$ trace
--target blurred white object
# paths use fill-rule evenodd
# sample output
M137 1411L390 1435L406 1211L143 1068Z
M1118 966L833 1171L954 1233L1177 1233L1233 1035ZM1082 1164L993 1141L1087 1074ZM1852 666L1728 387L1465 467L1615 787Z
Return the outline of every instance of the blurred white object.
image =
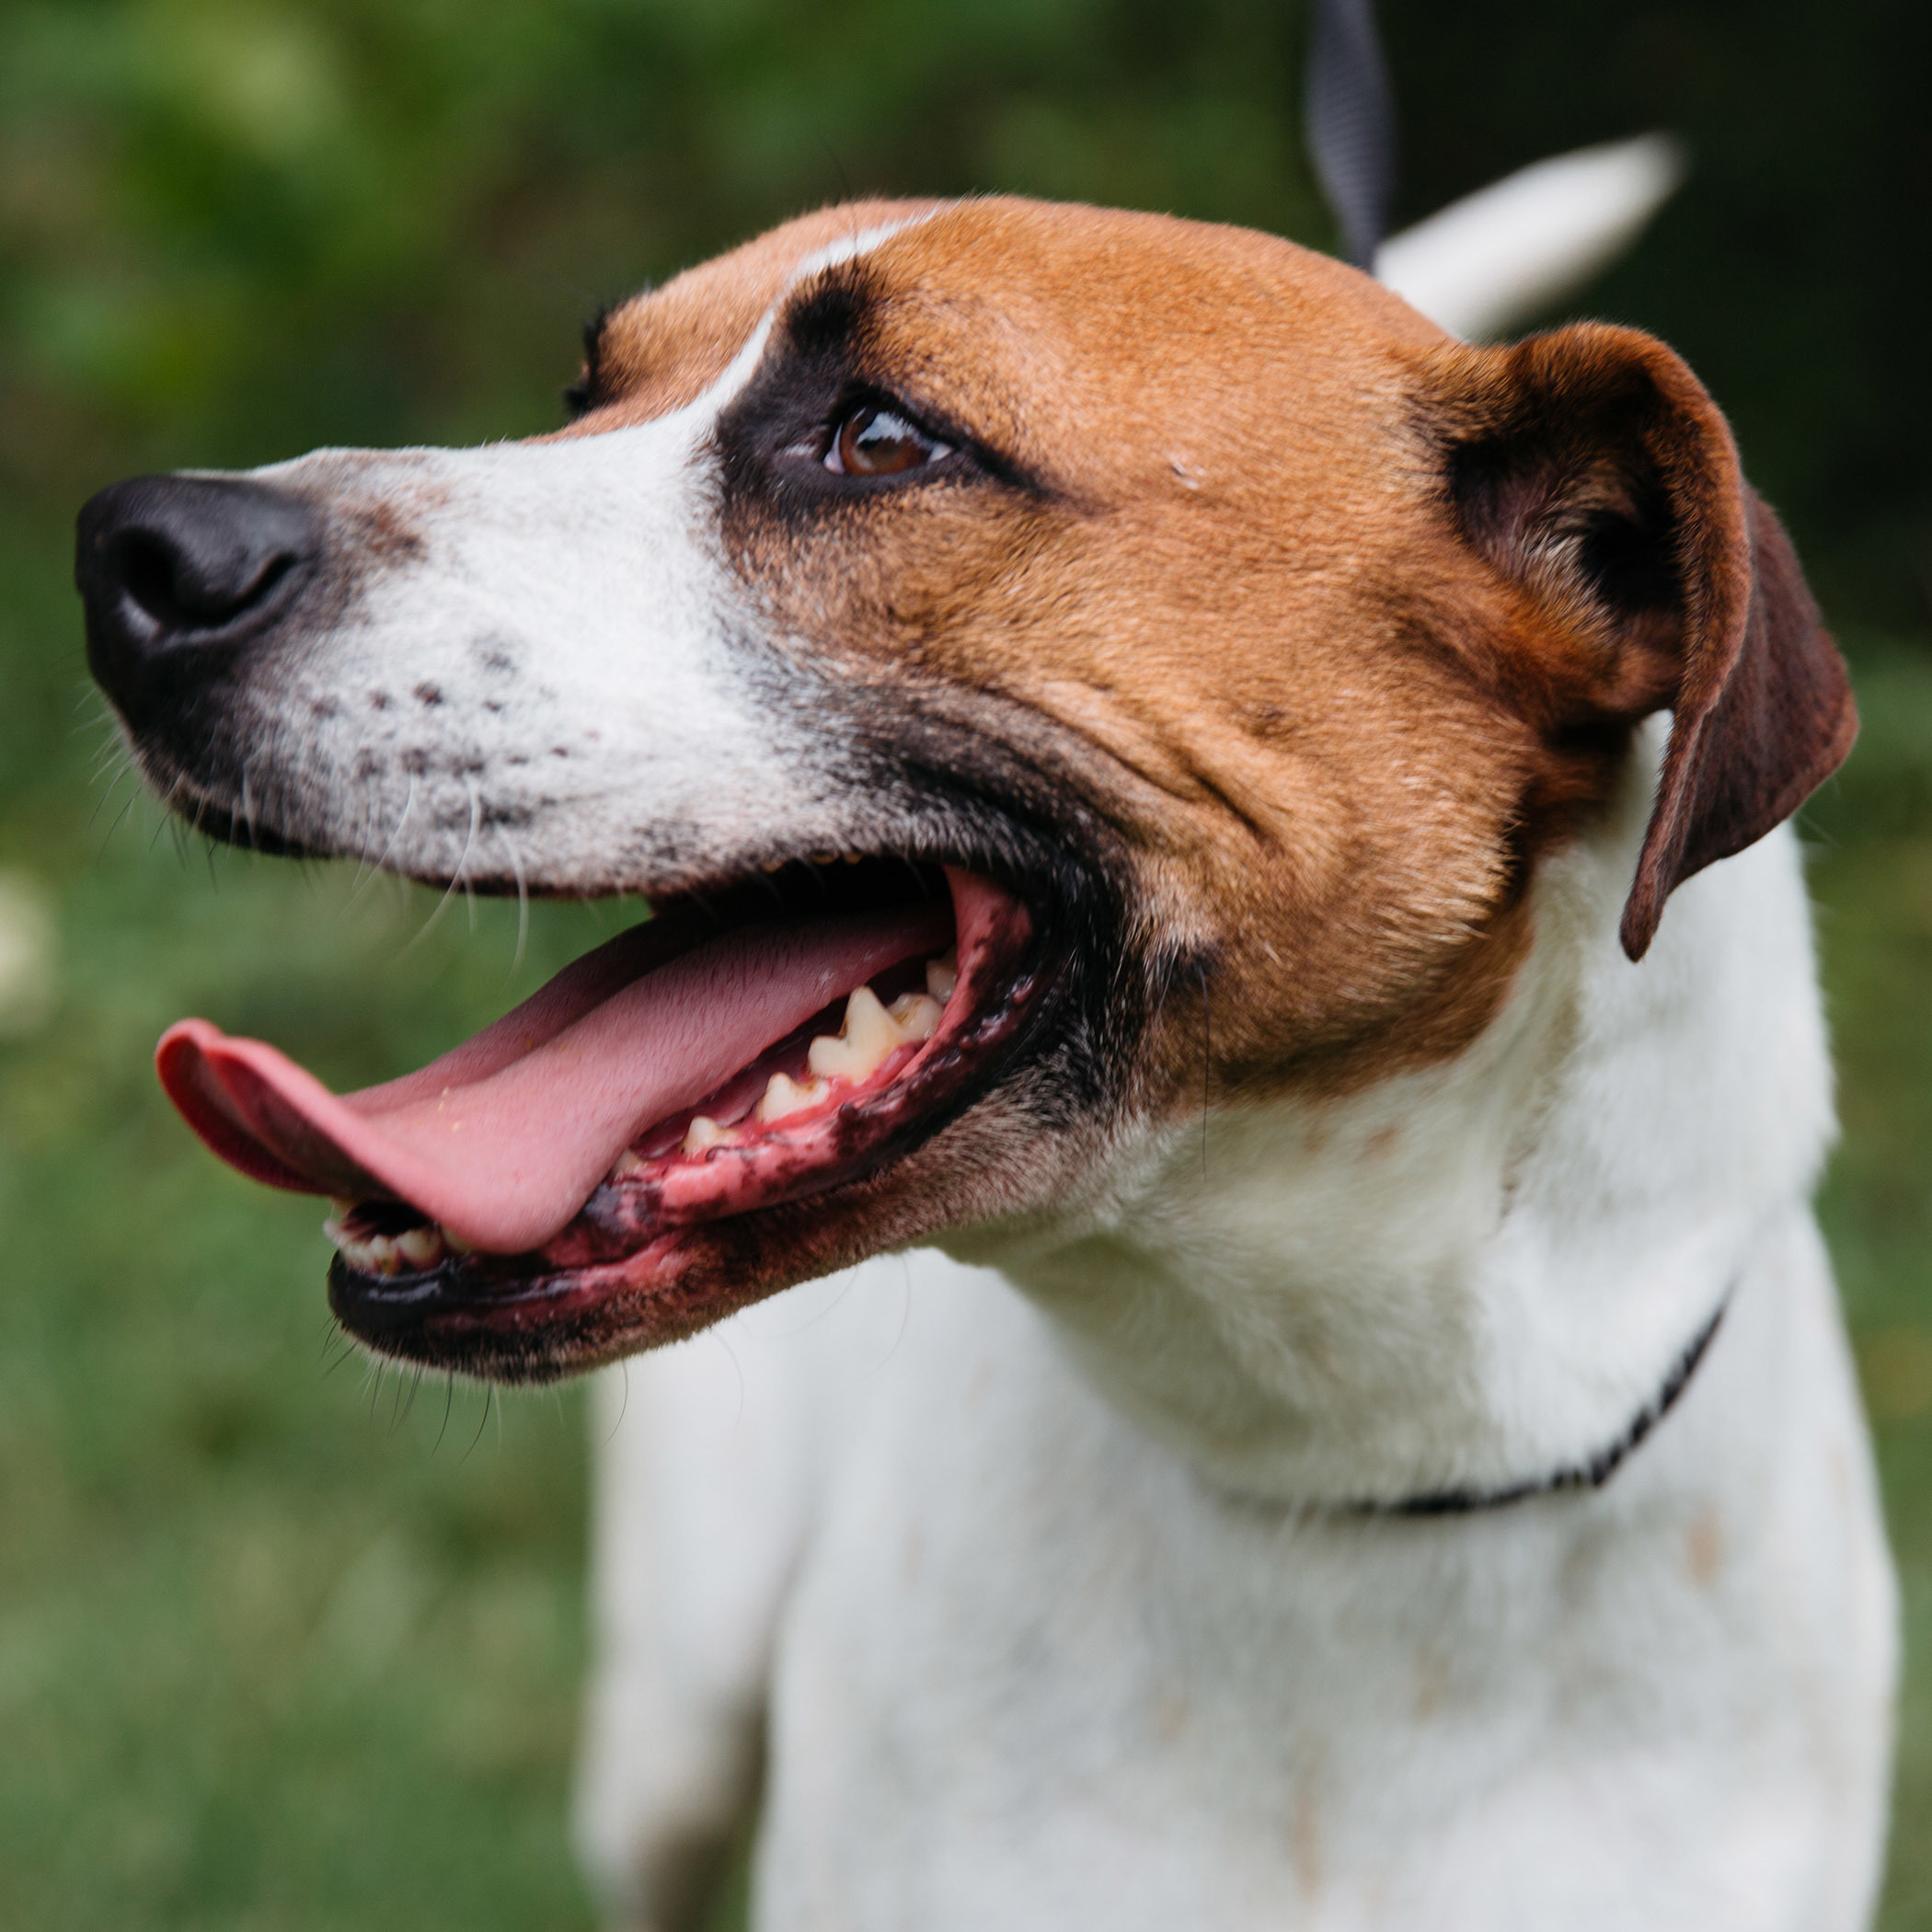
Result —
M54 920L45 890L31 877L17 870L0 870L0 1039L18 1039L35 1031L52 1016L57 989L57 949Z
M1684 144L1667 133L1584 148L1534 164L1452 204L1385 242L1375 256L1376 277L1446 330L1471 340L1495 337L1549 310L1626 252L1687 175L1688 156Z

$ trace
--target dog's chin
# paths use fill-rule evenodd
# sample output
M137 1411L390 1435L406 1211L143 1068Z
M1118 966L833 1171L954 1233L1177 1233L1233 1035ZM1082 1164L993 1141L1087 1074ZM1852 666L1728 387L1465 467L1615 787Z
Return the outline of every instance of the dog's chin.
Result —
M949 1190L951 1134L942 1131L919 1149L859 1179L828 1185L822 1193L666 1233L612 1260L564 1267L536 1258L449 1259L431 1270L389 1277L361 1273L338 1254L328 1275L329 1305L344 1330L378 1355L500 1384L538 1384L565 1379L629 1355L683 1340L758 1301L887 1250L913 1244L949 1225L1012 1207L1008 1177L981 1175L980 1183ZM982 1103L983 1110L999 1108L996 1094Z
M178 1106L214 1151L257 1179L336 1197L328 1299L343 1329L375 1352L497 1381L546 1381L680 1338L789 1285L1004 1205L1011 1177L986 1172L988 1144L1013 1150L1027 1126L1014 1090L1029 1087L1064 1024L1075 972L1071 922L1051 884L939 864L864 857L843 863L791 862L661 903L655 917L569 968L523 1007L420 1073L360 1095L334 1097L271 1049L188 1020L163 1038L159 1071ZM688 1058L696 1069L674 1104L563 1159L548 1143L581 1133L580 1100L601 1101L603 1072L583 1065L598 1052L637 1064L663 1090L656 1063ZM719 1020L758 976L803 982L780 1038L743 1052L689 1042ZM538 1176L547 1202L518 1201Z

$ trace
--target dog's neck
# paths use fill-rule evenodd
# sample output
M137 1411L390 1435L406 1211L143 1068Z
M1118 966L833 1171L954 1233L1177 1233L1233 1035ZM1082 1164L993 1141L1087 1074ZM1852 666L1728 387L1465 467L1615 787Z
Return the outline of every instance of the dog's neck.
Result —
M1831 1131L1830 1083L1798 849L1788 829L1693 880L1673 898L1656 945L1640 967L1625 960L1616 933L1652 788L1659 721L1606 823L1542 868L1534 888L1536 941L1506 1006L1482 1037L1455 1061L1340 1100L1222 1108L1139 1150L1075 1215L948 1245L1001 1269L1041 1305L1105 1391L1217 1481L1249 1494L1334 1505L1506 1491L1584 1467L1616 1447L1669 1389L1769 1222L1801 1208Z

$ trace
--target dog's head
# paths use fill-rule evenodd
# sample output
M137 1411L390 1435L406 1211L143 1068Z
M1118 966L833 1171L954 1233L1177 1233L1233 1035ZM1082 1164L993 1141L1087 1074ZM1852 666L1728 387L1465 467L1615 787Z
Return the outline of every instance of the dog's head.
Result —
M1633 331L1579 326L1503 350L1456 344L1363 276L1274 238L1155 217L989 200L846 207L799 221L609 312L592 331L569 429L473 451L326 452L248 476L143 478L97 497L81 520L90 656L151 781L204 830L295 853L351 853L421 880L569 895L647 892L660 913L434 1068L341 1101L264 1048L191 1022L164 1041L163 1076L204 1138L249 1173L351 1200L331 1291L345 1325L385 1351L509 1377L560 1374L687 1332L754 1298L882 1248L1091 1194L1137 1141L1214 1099L1346 1091L1462 1051L1495 1016L1533 939L1528 885L1540 858L1596 822L1646 714L1673 710L1671 746L1622 930L1640 958L1676 882L1777 823L1845 754L1855 723L1841 668L1775 520L1744 486L1723 420L1676 356Z

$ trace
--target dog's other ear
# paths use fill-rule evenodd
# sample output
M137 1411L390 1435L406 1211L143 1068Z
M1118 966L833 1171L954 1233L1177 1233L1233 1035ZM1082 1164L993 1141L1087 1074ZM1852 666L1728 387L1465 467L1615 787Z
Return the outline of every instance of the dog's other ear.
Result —
M1650 947L1670 891L1702 868L1744 848L1790 815L1848 753L1857 728L1847 676L1777 518L1743 481L1729 426L1682 360L1655 339L1622 328L1580 324L1502 350L1461 351L1448 476L1466 536L1583 651L1591 671L1566 710L1580 701L1599 719L1632 719L1666 706L1673 713L1671 735L1653 809L1621 924L1622 944L1634 961Z

